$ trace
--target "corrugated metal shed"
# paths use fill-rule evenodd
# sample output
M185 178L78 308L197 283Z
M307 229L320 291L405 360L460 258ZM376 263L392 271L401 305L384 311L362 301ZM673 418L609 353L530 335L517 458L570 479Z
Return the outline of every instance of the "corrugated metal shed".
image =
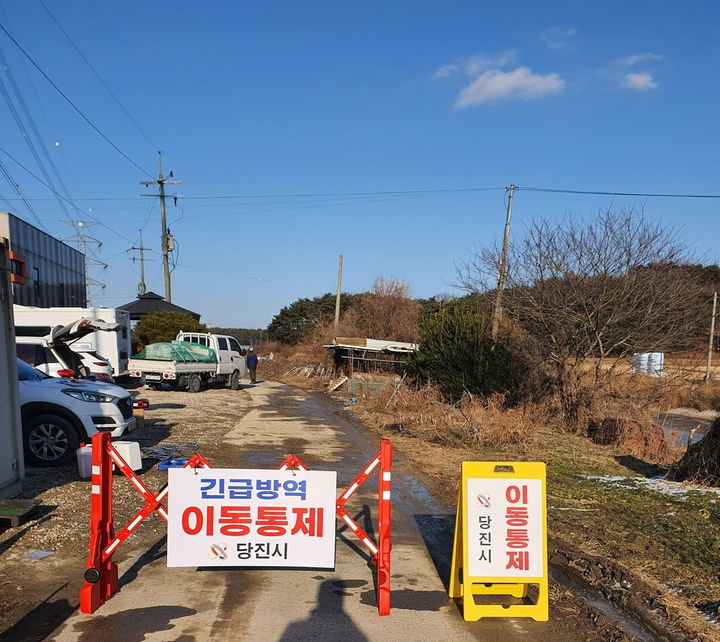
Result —
M335 337L332 344L322 346L326 348L344 348L352 350L359 350L378 353L384 352L389 353L411 353L417 351L418 345L413 343L365 338L347 338Z

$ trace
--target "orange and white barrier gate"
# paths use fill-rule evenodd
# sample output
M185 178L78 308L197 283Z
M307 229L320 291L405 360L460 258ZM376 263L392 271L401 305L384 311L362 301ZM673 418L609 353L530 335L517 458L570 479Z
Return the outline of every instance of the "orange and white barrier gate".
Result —
M152 513L157 512L167 523L169 514L163 503L169 493L167 484L157 493L153 493L126 463L112 444L109 433L97 433L92 438L92 487L89 554L84 575L85 581L80 594L80 611L91 614L118 591L118 567L111 559L118 546ZM390 610L391 516L391 487L392 443L383 439L379 451L336 501L336 513L355 534L370 553L372 565L376 568L376 591L379 615L388 615ZM345 504L377 468L379 476L378 489L378 539L375 543L345 510ZM113 463L130 480L145 501L144 505L116 536L113 523L112 500ZM290 454L280 466L281 470L292 469L309 470L297 456ZM210 464L199 454L195 454L185 464L185 468L211 468Z
M392 445L389 440L382 440L380 450L336 501L336 512L369 551L371 555L371 562L376 569L376 584L377 606L380 615L388 615L390 611L390 573L391 551L391 481ZM358 489L370 476L379 467L378 500L378 542L374 542L369 536L352 518L344 508L346 503ZM295 467L300 470L309 470L297 456L291 454L279 468L282 470Z

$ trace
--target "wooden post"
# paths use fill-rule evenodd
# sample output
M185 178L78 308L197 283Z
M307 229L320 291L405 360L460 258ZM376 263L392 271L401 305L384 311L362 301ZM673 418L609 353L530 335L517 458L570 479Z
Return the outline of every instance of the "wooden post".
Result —
M709 340L706 370L704 380L707 381L711 378L712 356L714 345L715 323L717 304L717 291L715 291L713 298L712 315L711 320Z

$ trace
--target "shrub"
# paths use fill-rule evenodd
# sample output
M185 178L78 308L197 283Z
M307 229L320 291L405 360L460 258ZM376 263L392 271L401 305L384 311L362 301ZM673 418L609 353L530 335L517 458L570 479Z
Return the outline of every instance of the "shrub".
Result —
M408 342L416 342L418 334L420 311L420 303L416 300L412 299L409 285L397 279L376 278L370 291L360 295L359 303L355 309L348 311L345 321L358 327L361 331L361 336L380 339Z
M159 342L172 342L180 331L189 332L209 332L208 327L189 314L176 312L154 312L143 318L137 325L134 332L139 341L144 345Z
M512 405L526 399L539 396L542 391L542 374L532 341L517 328L506 328L498 342L494 344L489 335L489 318L485 313L457 308L446 308L426 319L420 332L419 349L413 356L409 364L410 373L423 381L436 383L445 399L454 404L468 394L486 397L495 393L505 394L508 405Z

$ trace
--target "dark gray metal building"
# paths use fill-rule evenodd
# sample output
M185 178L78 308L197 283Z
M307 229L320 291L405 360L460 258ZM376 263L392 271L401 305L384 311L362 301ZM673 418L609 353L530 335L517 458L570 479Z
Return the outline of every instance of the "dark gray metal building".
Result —
M85 257L81 252L10 213L0 211L0 236L9 239L11 272L14 303L22 305L40 307L87 307L86 292Z

